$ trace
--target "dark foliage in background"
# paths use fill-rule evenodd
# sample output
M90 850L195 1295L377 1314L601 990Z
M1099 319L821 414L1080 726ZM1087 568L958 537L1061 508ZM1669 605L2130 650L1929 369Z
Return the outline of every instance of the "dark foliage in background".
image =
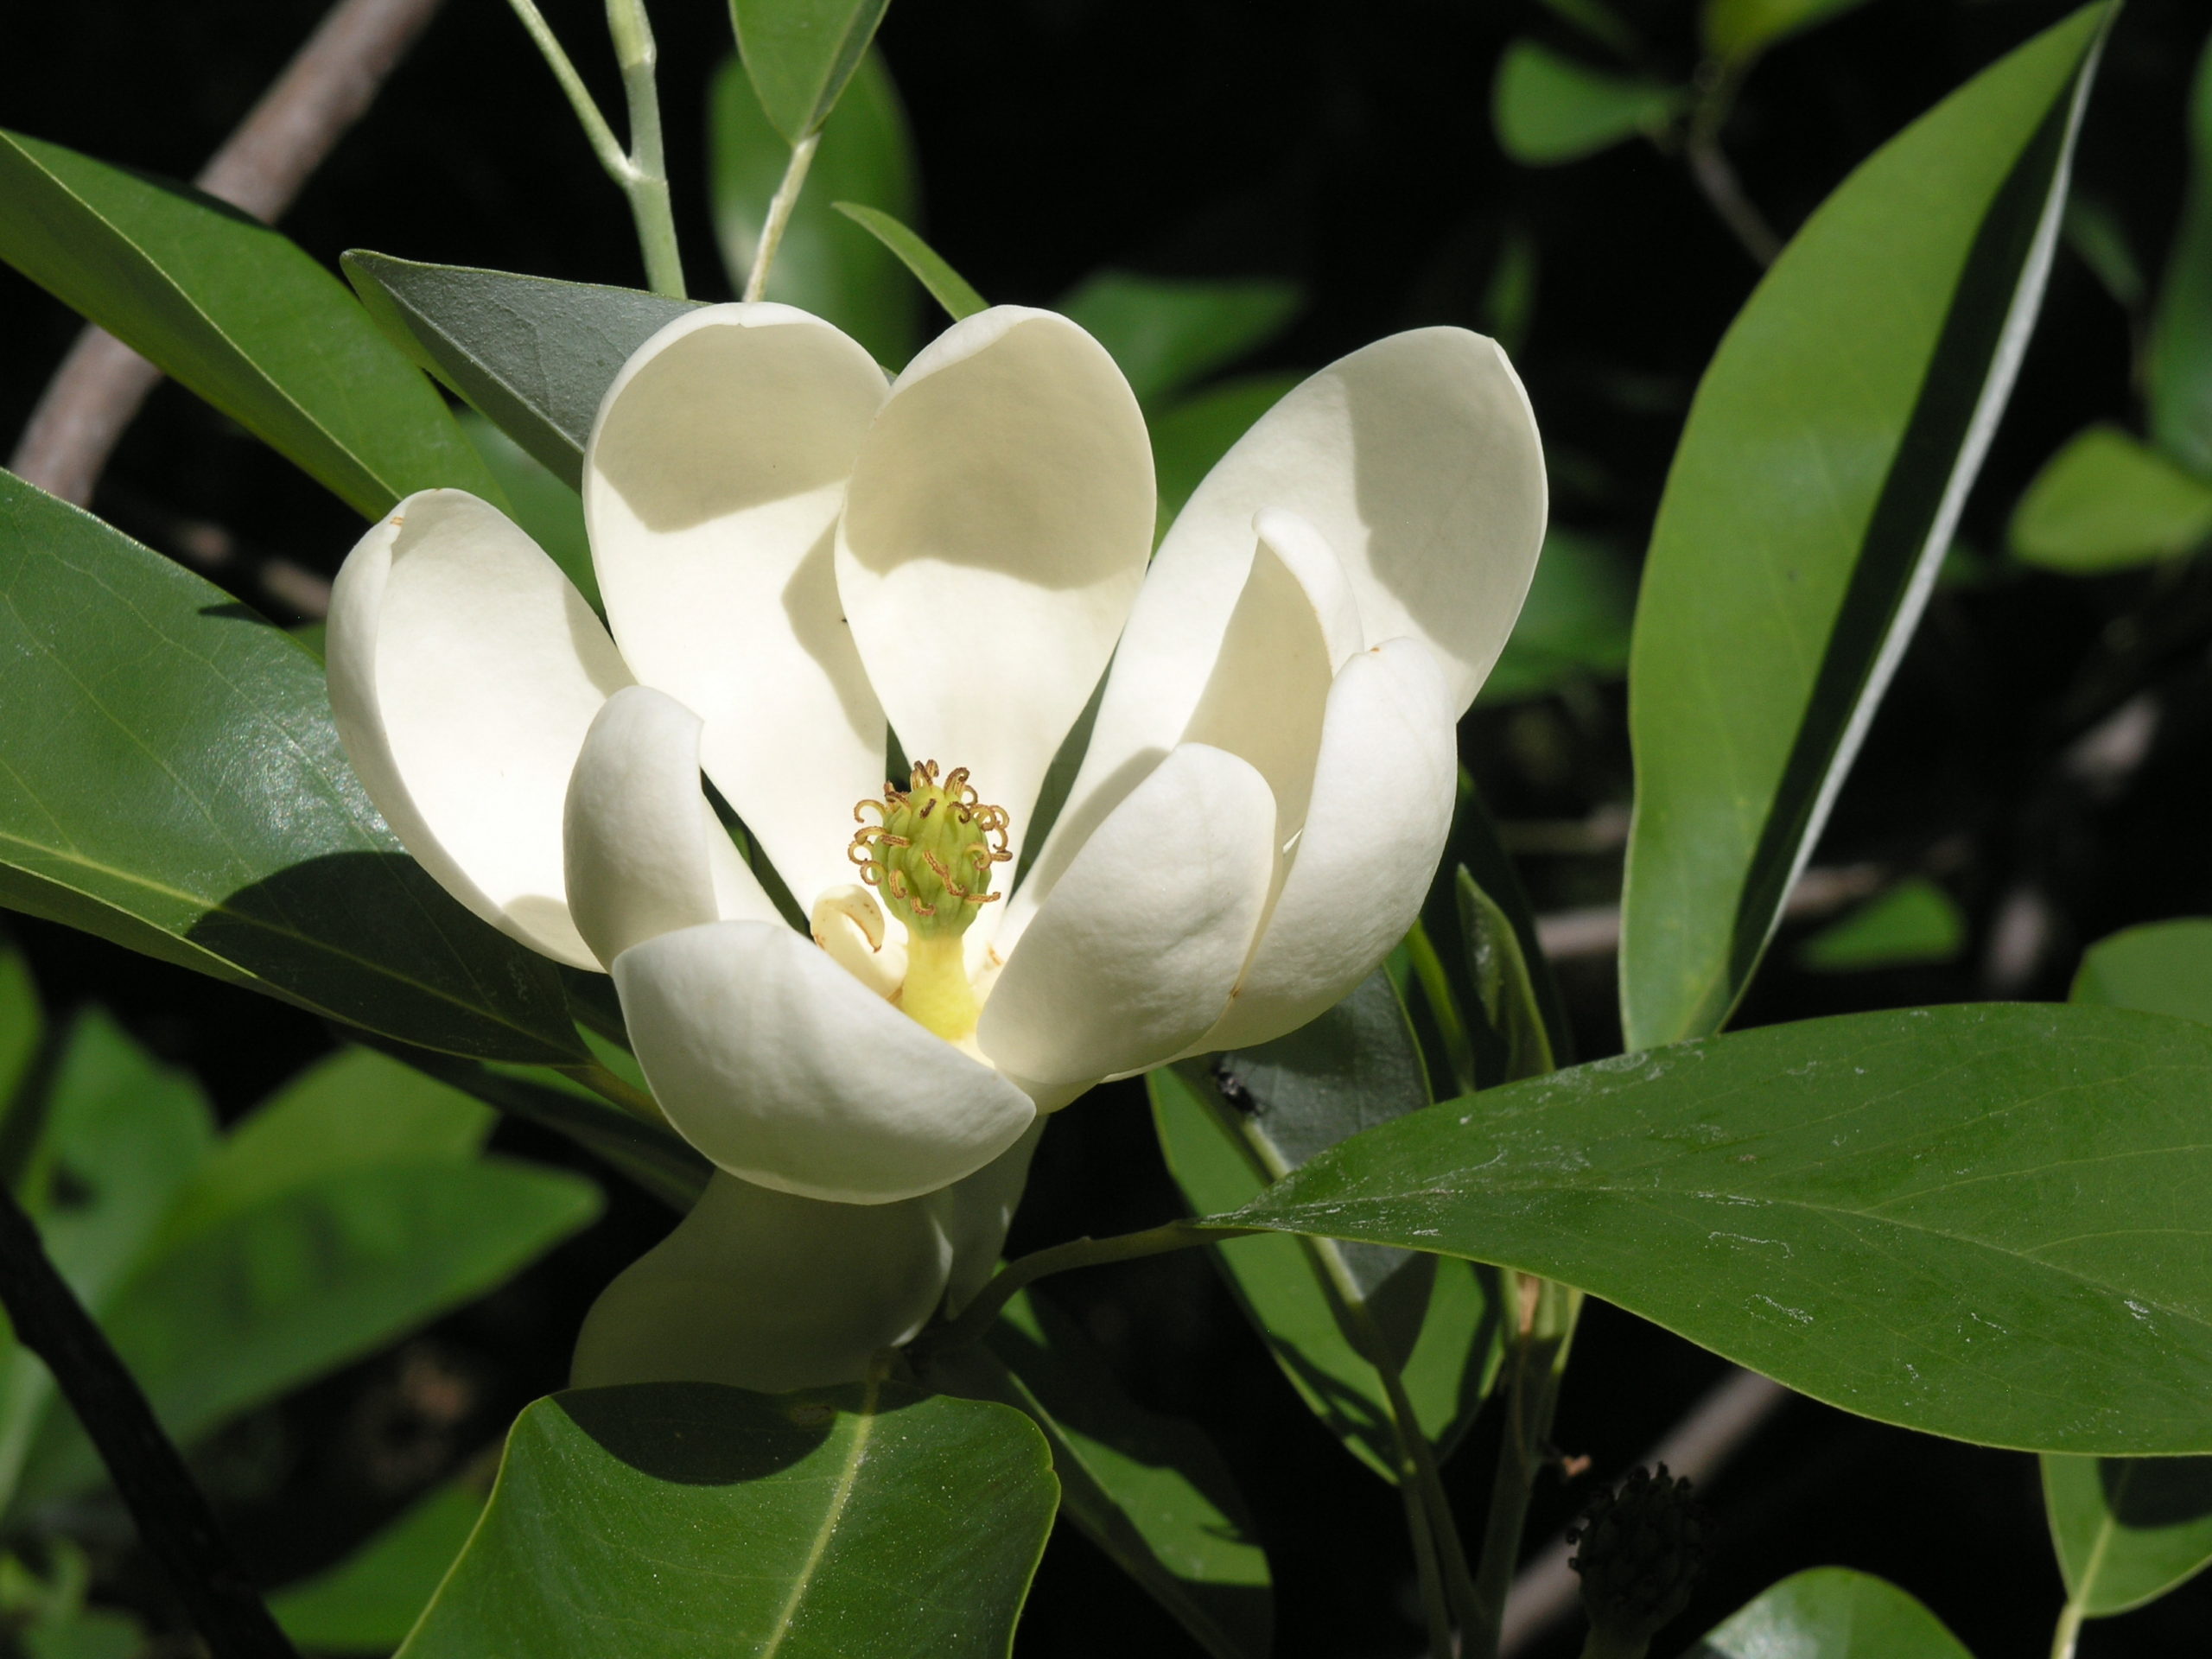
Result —
M917 127L931 240L992 299L1045 303L1102 264L1166 274L1287 276L1304 285L1306 309L1255 366L1308 367L1395 328L1451 321L1507 334L1545 427L1560 524L1641 547L1697 374L1758 275L1672 159L1640 143L1542 172L1509 162L1491 135L1489 84L1509 38L1573 39L1530 0L1408 0L1375 8L1231 0L899 0L882 39ZM1938 593L1816 857L1938 876L1971 918L1956 962L1843 976L1793 970L1787 931L1738 1024L1910 1002L2062 996L2082 945L2131 922L2212 910L2212 588L2158 572L2072 582L2008 569L1998 556L2011 506L2044 459L2087 421L2129 414L2130 319L2081 261L2063 250L2035 344L1962 529L1970 575ZM575 1321L601 1284L667 1224L653 1201L620 1191L605 1224L485 1303L232 1432L203 1462L255 1566L276 1580L323 1565L431 1481L495 1442L516 1407L560 1382ZM513 19L496 0L455 0L285 222L322 259L349 246L605 283L638 281L630 226ZM1718 1562L1664 1651L1795 1568L1837 1560L1885 1574L1922 1597L1979 1653L2039 1652L2062 1593L2044 1535L2032 1459L1917 1438L1796 1402L1713 1488ZM1420 1641L1395 1501L1299 1406L1199 1257L1184 1254L1056 1283L1147 1404L1201 1421L1228 1452L1274 1560L1282 1654L1405 1654ZM321 14L318 0L81 0L15 16L0 70L0 123L150 171L190 175ZM1752 79L1724 137L1751 197L1785 234L1871 149L1964 78L2068 10L2056 0L1881 0L1777 49ZM188 560L219 537L328 575L357 533L346 507L187 394L164 386L123 446L93 505L118 525ZM69 931L26 922L16 928L54 1005L99 1000L237 1112L332 1040L308 1017ZM2206 16L2195 0L2133 0L2112 40L2083 139L2076 189L2114 213L2145 270L2162 263L2182 183L2182 99ZM1624 701L1617 686L1477 714L1465 753L1503 819L1577 821L1628 798ZM1119 1085L1056 1122L1014 1233L1014 1249L1150 1224L1174 1206L1135 1085ZM1713 1357L1602 1307L1584 1326L1556 1436L1606 1479L1634 1460L1723 1370ZM1053 1544L1022 1631L1035 1655L1183 1652L1185 1637L1065 1529ZM656 9L677 210L696 293L720 295L701 168L705 78L727 49L727 18L713 0L662 0ZM0 430L17 430L78 324L18 276L0 270ZM2085 1634L2092 1659L2190 1651L2212 1621L2211 1581ZM1523 859L1540 909L1608 902L1618 891L1618 850ZM1609 960L1563 971L1585 1054L1618 1046ZM2145 692L2157 711L2146 748L2119 768L2084 764L2080 741ZM1695 58L1688 4L1623 4L1679 73ZM593 0L546 7L608 98ZM122 1595L159 1599L117 1512L111 1579ZM1580 1497L1558 1483L1540 1491L1532 1540L1567 1524ZM1471 1511L1491 1450L1481 1430L1449 1474ZM1517 247L1535 251L1533 300L1507 305L1499 272ZM573 1165L566 1144L508 1126L500 1144Z

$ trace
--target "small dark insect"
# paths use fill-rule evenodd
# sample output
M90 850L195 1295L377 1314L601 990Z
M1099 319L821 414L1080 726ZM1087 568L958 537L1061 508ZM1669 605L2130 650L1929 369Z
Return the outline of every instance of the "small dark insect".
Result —
M1230 1068L1228 1055L1215 1058L1211 1071L1217 1088L1224 1101L1236 1110L1249 1115L1257 1110L1257 1104L1245 1082Z

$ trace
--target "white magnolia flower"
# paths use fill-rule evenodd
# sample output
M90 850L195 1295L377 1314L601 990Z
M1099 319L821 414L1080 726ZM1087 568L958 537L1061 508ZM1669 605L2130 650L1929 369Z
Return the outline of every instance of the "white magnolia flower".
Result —
M584 459L583 503L610 632L536 544L492 506L454 490L411 496L361 540L338 579L327 640L339 731L365 785L410 853L483 918L556 961L612 973L640 1065L671 1123L725 1173L691 1218L594 1311L586 1356L694 1326L701 1287L748 1298L698 1372L778 1388L846 1376L989 1269L1039 1121L1096 1082L1192 1053L1268 1041L1330 1007L1374 968L1414 920L1444 843L1457 780L1453 728L1503 645L1531 575L1546 517L1541 454L1522 388L1493 342L1450 327L1404 333L1345 357L1284 397L1211 472L1148 567L1155 505L1149 442L1130 389L1102 346L1065 317L1004 306L956 323L892 383L855 341L806 313L760 302L702 308L664 328L628 361L605 397ZM1111 662L1087 751L1049 835L1029 846L1046 774ZM811 930L795 929L723 831L699 781L704 771ZM883 785L887 728L919 766L905 791Z

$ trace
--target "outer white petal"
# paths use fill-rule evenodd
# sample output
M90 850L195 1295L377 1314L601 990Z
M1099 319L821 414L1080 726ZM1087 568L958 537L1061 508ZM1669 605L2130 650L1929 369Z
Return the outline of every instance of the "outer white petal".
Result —
M883 374L864 349L827 323L786 306L760 302L703 308L671 322L630 359L604 398L585 457L583 496L597 573L613 630L639 679L673 695L704 719L703 765L804 906L823 887L850 879L842 856L854 801L881 791L885 727L842 613L832 562L832 534L855 452L887 391Z
M1047 1084L1093 1079L1141 1067L1179 1053L1215 1024L1244 964L1271 886L1275 863L1275 805L1266 783L1249 763L1218 749L1192 743L1178 747L1135 789L1076 855L1001 972L981 1017L976 1040L988 1058L1012 1072Z
M1011 1146L1036 1116L1029 1098L992 1070L932 1034L861 984L810 941L779 924L721 922L662 935L627 951L614 962L613 976L639 1062L671 1123L706 1157L728 1172L784 1192L842 1203L881 1204L933 1191L969 1175Z
M697 1205L664 1241L623 1272L594 1302L580 1336L571 1370L575 1387L653 1382L714 1381L766 1393L857 1381L875 1351L910 1338L940 1303L955 1253L941 1217L944 1194L877 1205L829 1204L761 1187L718 1172Z
M1055 314L1000 306L953 325L918 356L900 377L859 454L837 538L837 581L872 683L908 755L969 768L984 800L1007 807L1019 840L1053 753L1097 686L1142 578L1151 543L1155 493L1148 439L1133 394L1107 352L1078 327Z
M1331 691L1310 808L1287 874L1225 1016L1190 1052L1249 1047L1294 1030L1337 1002L1376 966L1404 935L1419 912L1447 837L1456 786L1455 715L1447 684L1428 650L1417 640L1389 640L1346 664Z
M1033 1154L1045 1126L1041 1117L1006 1152L972 1175L925 1200L933 1205L953 1253L945 1293L946 1313L957 1314L995 1272L1011 1220L1020 1199Z
M618 692L601 707L587 735L567 792L564 819L567 896L576 927L602 963L659 933L723 918L776 922L779 913L731 842L699 788L700 719L660 691L638 685Z
M1361 349L1307 378L1251 428L1200 485L1161 546L1129 620L1084 763L1060 822L1077 842L1184 729L1208 681L1251 560L1253 516L1270 506L1306 518L1343 560L1370 642L1412 636L1435 651L1455 708L1464 712L1503 646L1523 600L1542 541L1548 496L1541 444L1524 391L1495 342L1457 328L1433 327L1397 334Z
M435 489L404 499L353 548L334 585L327 643L330 696L341 741L365 788L410 853L455 897L484 918L538 951L581 968L599 966L572 922L565 898L562 817L567 783L588 729L604 701L632 679L591 609L549 557L499 511L462 491Z

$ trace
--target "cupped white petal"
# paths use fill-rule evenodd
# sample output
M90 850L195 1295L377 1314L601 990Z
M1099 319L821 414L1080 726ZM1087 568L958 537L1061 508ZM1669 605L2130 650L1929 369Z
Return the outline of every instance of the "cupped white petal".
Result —
M944 1295L946 1314L957 1315L991 1277L998 1265L1012 1217L1020 1199L1033 1154L1045 1126L1041 1117L1006 1151L980 1171L925 1200L933 1205L953 1254Z
M909 1339L939 1305L955 1255L942 1219L944 1194L870 1206L826 1203L762 1187L717 1172L699 1203L668 1237L618 1276L595 1301L582 1328L571 1370L574 1387L636 1382L715 1382L768 1393L859 1380L874 1351Z
M677 1130L715 1165L748 1180L802 1196L848 1204L882 1204L933 1191L969 1175L1008 1147L1035 1118L1030 1099L986 1065L942 1040L868 988L810 941L779 924L721 922L658 936L617 957L613 973L637 1057L657 1100Z
M954 324L902 372L860 450L837 537L837 582L872 683L909 756L969 768L985 801L1008 808L1017 844L1055 751L1097 686L1142 578L1151 543L1155 493L1148 438L1134 397L1109 353L1079 327L1052 313L1000 306Z
M690 710L658 690L636 685L618 692L604 704L588 732L567 791L564 817L566 893L576 928L602 963L658 934L720 919L779 920L777 910L736 851L701 790L699 771L700 719Z
M1517 377L1496 342L1460 329L1433 327L1392 336L1357 351L1302 382L1257 422L1203 480L1164 541L1130 617L1083 765L1060 820L1077 841L1185 728L1211 677L1251 563L1254 515L1271 507L1306 519L1342 560L1369 642L1408 636L1427 643L1443 670L1453 707L1463 713L1497 658L1516 618L1541 544L1548 501L1542 454L1532 413Z
M1389 954L1417 917L1446 842L1456 791L1455 714L1449 684L1425 645L1402 638L1370 650L1346 664L1331 689L1309 809L1287 874L1225 1015L1190 1052L1249 1047L1295 1029L1341 1000Z
M442 488L409 496L357 543L334 583L327 640L330 696L339 733L356 774L410 854L456 898L487 921L543 954L581 968L599 966L572 920L565 896L562 805L586 731L608 696L632 683L632 677L590 607L544 552L498 510L464 492Z
M670 323L629 359L604 399L586 452L582 492L596 571L613 632L639 680L671 694L704 720L703 766L804 906L823 888L849 879L842 849L854 801L880 791L884 722L843 618L832 560L833 531L855 455L888 389L883 373L863 348L829 324L785 305L753 303L704 307Z
M1276 804L1262 775L1248 762L1217 748L1188 743L1173 750L1082 847L1014 948L982 1011L976 1041L987 1056L1012 1072L1047 1084L1090 1080L1141 1068L1179 1052L1217 1022L1249 955L1271 885L1275 864Z

